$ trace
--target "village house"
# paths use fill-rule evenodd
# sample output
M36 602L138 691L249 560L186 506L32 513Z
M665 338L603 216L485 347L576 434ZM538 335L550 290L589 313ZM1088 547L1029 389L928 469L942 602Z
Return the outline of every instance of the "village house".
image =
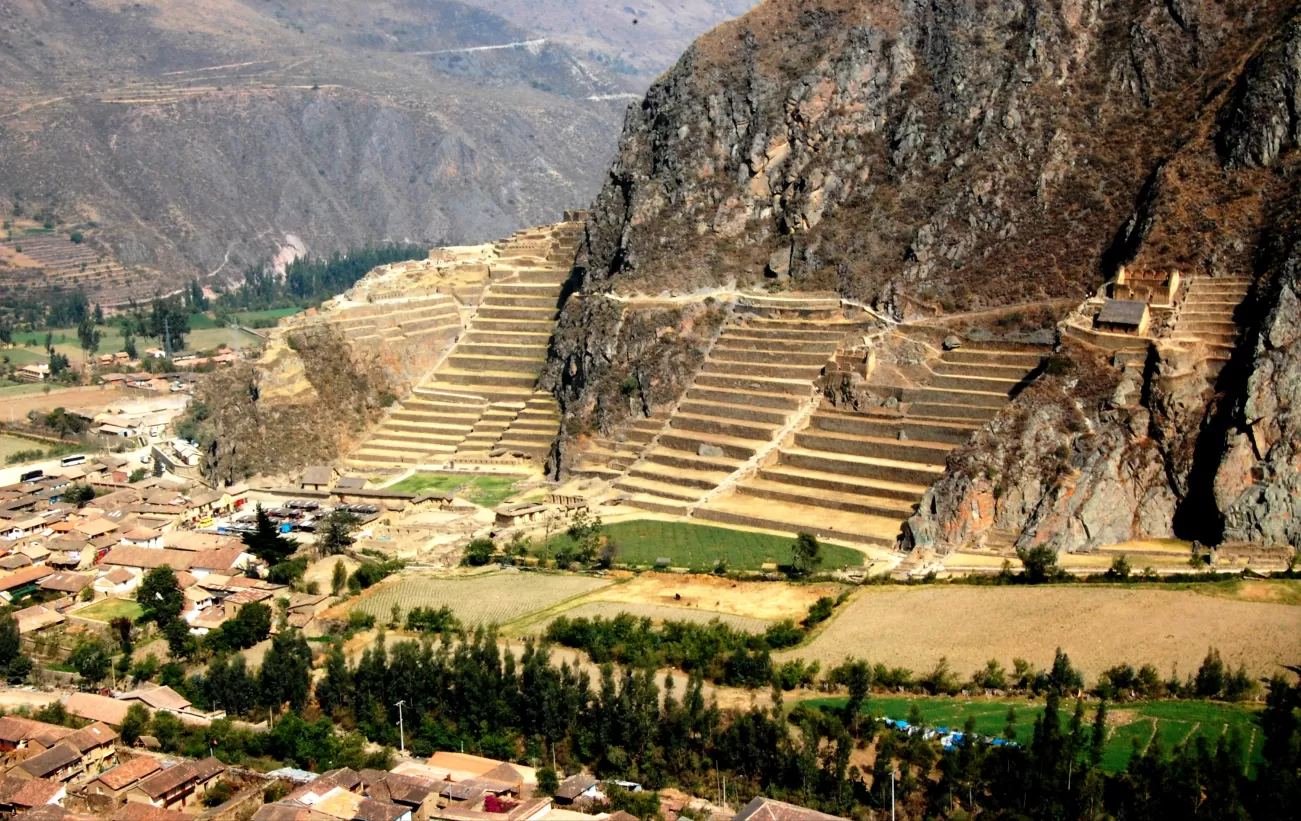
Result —
M67 731L64 735L72 733L70 729L18 716L1 716L0 721L0 752L8 752L27 748L29 740L40 736Z
M82 771L92 775L98 774L116 761L116 743L120 735L105 723L97 722L66 736L60 743L71 747L80 753L82 760Z
M220 710L205 714L193 708L191 702L166 685L154 685L121 694L117 700L129 706L134 703L142 704L152 712L165 712L176 716L184 722L192 724L205 724L224 717L225 713Z
M144 527L136 527L122 535L122 544L129 546L152 548L161 548L163 544L163 534L156 530Z
M125 792L126 801L170 809L184 807L199 802L225 771L225 766L215 758L210 757L199 761L179 763L140 781Z
M176 811L141 803L128 802L121 805L112 815L112 821L193 821L194 816Z
M121 596L126 594L136 586L142 577L132 573L123 567L114 567L107 572L99 576L93 583L94 589L105 596Z
M95 576L91 574L63 571L58 571L38 581L38 589L61 593L67 595L76 596L93 584Z
M66 622L66 617L55 609L41 605L33 605L12 613L20 635L25 635Z
M66 783L44 779L25 779L7 774L0 782L0 812L10 813L19 812L47 804L60 805L67 795Z
M15 777L28 779L46 779L63 782L70 780L84 771L83 759L79 751L73 747L65 744L57 744L51 748L19 762L8 772Z
M92 693L79 692L68 695L63 701L65 711L79 718L120 727L125 719L129 706L128 702Z
M146 755L140 755L100 774L86 785L83 791L87 796L95 796L109 806L116 807L123 803L126 793L141 781L160 771L162 767L156 758Z
M359 772L363 787L363 794L374 800L404 807L410 812L412 821L426 821L437 804L436 782L427 779L370 769Z
M846 819L792 804L763 797L758 795L733 817L732 821L848 821Z
M0 578L0 599L11 602L29 594L37 589L37 582L56 572L51 568L42 566L24 568Z
M328 466L309 466L303 472L300 483L300 488L310 490L329 490L333 477L333 470Z
M15 369L14 373L15 377L18 381L31 382L42 382L46 380L49 375L49 364L28 364Z
M570 805L585 799L596 799L599 793L599 789L597 779L588 773L580 773L567 778L559 784L554 796L555 803L559 805Z

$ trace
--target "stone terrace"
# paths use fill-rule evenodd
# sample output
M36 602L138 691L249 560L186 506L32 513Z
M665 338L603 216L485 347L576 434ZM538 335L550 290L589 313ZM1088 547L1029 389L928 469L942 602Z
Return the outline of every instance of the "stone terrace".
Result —
M469 455L520 454L540 460L546 457L560 428L559 409L551 395L535 390L536 379L544 365L563 285L569 276L582 225L576 221L521 232L498 246L487 289L467 329L441 364L347 461L357 468L388 468L446 460Z
M1235 319L1235 313L1251 287L1252 279L1245 277L1213 277L1199 276L1192 279L1182 307L1178 315L1171 338L1172 341L1201 343L1204 347L1206 365L1216 375L1229 359L1240 335L1240 329Z
M894 544L903 520L910 514L928 486L941 476L949 452L995 415L1033 375L1047 349L1001 347L970 342L965 348L944 353L925 386L905 390L899 409L857 413L820 407L810 418L806 427L792 434L775 455L735 486L735 492L708 501L694 511L695 518L788 532L807 531L825 537L889 546Z

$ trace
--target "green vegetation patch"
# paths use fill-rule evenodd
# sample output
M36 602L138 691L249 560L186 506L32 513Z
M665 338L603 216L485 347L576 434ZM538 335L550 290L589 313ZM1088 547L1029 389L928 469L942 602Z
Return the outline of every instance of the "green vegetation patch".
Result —
M1244 766L1254 768L1261 760L1262 737L1258 712L1241 705L1204 701L1151 701L1109 705L1109 729L1102 760L1103 769L1117 773L1127 767L1136 742L1141 753L1155 738L1167 754L1178 745L1202 737L1213 747L1220 738L1236 729L1245 749ZM891 719L907 720L915 703L927 726L961 730L968 716L974 717L976 731L984 736L1003 736L1009 706L1016 709L1016 741L1027 744L1032 737L1034 721L1043 713L1042 703L1022 700L968 700L959 698L891 696L870 698L864 712ZM803 703L817 707L841 707L846 699L815 699ZM1074 708L1073 702L1063 699L1060 710L1064 730ZM1091 722L1097 706L1096 702L1086 704L1086 723Z
M139 604L132 599L110 598L105 599L75 613L79 617L106 623L117 617L125 617L134 620L140 617L143 611Z
M521 477L514 476L502 476L425 473L416 473L386 488L393 491L419 494L430 492L450 493L458 497L489 508L494 507L513 495Z
M445 605L465 625L507 624L575 597L589 593L607 585L605 580L578 576L512 572L491 574L465 578L408 577L383 587L359 599L353 607L383 622L390 620L395 604L402 618L415 607L437 610Z
M615 561L620 564L653 567L659 558L669 558L671 566L703 571L712 571L721 558L729 570L759 571L766 562L782 566L791 565L793 538L692 523L639 520L605 525L604 533L617 547ZM863 555L853 549L823 543L821 571L862 565ZM576 546L566 533L552 539L551 546L554 551L570 552Z

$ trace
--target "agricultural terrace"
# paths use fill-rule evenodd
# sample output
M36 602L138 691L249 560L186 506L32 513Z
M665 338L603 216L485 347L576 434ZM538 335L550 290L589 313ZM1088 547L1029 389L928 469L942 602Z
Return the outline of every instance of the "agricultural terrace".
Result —
M420 493L433 492L450 493L455 496L489 508L494 507L514 494L516 487L523 477L515 476L504 476L425 473L415 473L385 488L389 490L408 493Z
M1077 668L1089 679L1117 664L1154 664L1165 676L1177 668L1181 675L1197 670L1209 647L1218 648L1230 668L1244 663L1251 674L1269 677L1283 665L1301 663L1301 609L1294 604L1236 599L1218 585L1189 585L1186 589L1076 584L1035 586L983 587L958 585L882 586L861 588L806 645L776 655L782 659L798 657L832 667L850 656L918 671L929 670L943 656L961 676L982 667L991 657L1006 665L1019 656L1042 668L1051 664L1056 647L1066 651ZM1275 582L1248 583L1249 589L1265 589Z
M511 572L502 572L462 578L406 577L375 587L354 603L343 605L374 616L381 621L388 621L396 604L404 615L415 607L434 608L449 607L457 618L467 626L495 624L504 625L572 598L584 595L609 584L607 580L577 576Z
M1156 739L1162 749L1168 752L1178 745L1204 737L1213 750L1218 739L1237 731L1244 747L1244 767L1253 767L1260 762L1263 737L1260 732L1258 712L1245 706L1203 701L1153 701L1108 706L1107 734L1102 761L1103 768L1111 773L1123 770L1131 758L1136 742L1141 753ZM1009 707L1016 710L1015 732L1018 742L1025 743L1032 737L1034 723L1043 713L1042 702L1000 699L968 699L937 697L884 697L870 699L863 712L890 719L907 720L915 704L928 728L962 729L968 716L974 718L976 733L998 737L1003 735ZM802 703L817 707L843 707L846 699L813 699ZM1074 708L1072 702L1063 699L1060 715L1064 730ZM1086 722L1090 721L1097 704L1086 704Z
M67 356L72 364L77 364L85 361L86 353L80 348L76 327L68 327L18 333L13 335L14 347L3 351L15 365L37 364L49 361L44 346L47 333L51 334L55 350ZM191 330L186 336L185 351L213 350L223 345L230 347L236 343L236 332L231 328L217 326L213 319L204 314L192 314L191 319ZM105 324L97 326L102 336L97 354L112 353L123 350L124 344L120 325ZM238 332L238 343L245 347L259 347L264 344L262 338L242 330ZM156 339L138 336L135 343L140 351L160 344Z
M644 567L654 567L660 558L669 558L670 566L699 571L712 571L721 559L729 570L759 571L766 564L791 565L793 538L692 523L637 520L610 524L604 526L604 533L616 546L615 563ZM861 566L864 554L851 548L823 543L821 571ZM548 543L553 553L571 550L576 546L567 534L559 534Z

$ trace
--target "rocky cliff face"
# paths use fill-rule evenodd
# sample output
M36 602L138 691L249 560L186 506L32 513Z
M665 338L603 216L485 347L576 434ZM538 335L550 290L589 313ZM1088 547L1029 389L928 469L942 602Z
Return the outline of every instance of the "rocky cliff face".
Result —
M1298 47L1292 6L1285 3L1173 2L799 3L778 0L708 34L630 111L614 164L594 208L579 261L587 294L683 292L770 279L778 288L830 288L903 321L1088 295L1121 267L1181 271L1185 277L1246 276L1258 282L1238 315L1243 341L1233 360L1215 376L1186 347L1159 345L1129 367L1083 346L1065 345L1043 379L955 455L904 532L906 543L947 549L992 538L1074 551L1145 536L1296 542L1297 455L1289 405L1299 383L1292 342L1297 333L1290 214L1294 212ZM573 412L582 417L611 391L602 373L572 364L559 377ZM571 351L586 347L582 322L573 313ZM612 337L603 335L607 361L622 358Z

